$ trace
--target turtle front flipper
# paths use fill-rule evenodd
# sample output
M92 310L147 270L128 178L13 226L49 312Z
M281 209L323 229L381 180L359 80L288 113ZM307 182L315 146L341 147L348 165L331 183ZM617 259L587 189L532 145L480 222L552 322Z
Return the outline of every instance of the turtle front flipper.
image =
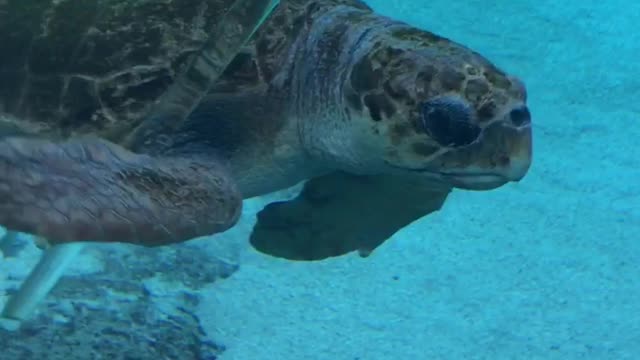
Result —
M240 213L242 198L221 164L203 155L184 157L177 156L161 158L132 153L117 145L97 139L82 139L59 143L38 139L10 138L0 141L0 224L11 230L34 234L47 238L52 244L79 241L124 242L150 246L174 243L223 231L235 224Z
M352 251L359 251L360 255L367 256L377 247L399 230L417 219L440 209L450 190L446 188L429 186L423 180L399 178L390 175L358 176L339 171L308 181L299 195L293 200L268 204L257 216L257 222L251 235L251 243L258 251L274 256L294 260L319 260L345 254Z

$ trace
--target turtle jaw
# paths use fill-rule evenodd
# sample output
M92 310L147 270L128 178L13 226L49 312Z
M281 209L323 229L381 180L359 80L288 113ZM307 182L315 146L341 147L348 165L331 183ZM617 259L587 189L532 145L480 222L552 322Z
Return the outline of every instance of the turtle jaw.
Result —
M466 190L485 191L495 189L504 185L513 180L511 180L500 174L483 172L453 172L449 173L443 172L437 172L426 169L415 169L399 167L393 167L404 172L409 171L424 178L426 183L431 184L439 184L447 187L451 187Z
M477 191L484 191L496 189L508 183L510 180L500 175L488 173L484 174L479 173L475 174L463 174L459 175L451 174L442 174L443 180L448 184L459 189Z
M516 182L520 179L512 179L498 173L480 172L453 172L449 173L443 172L436 172L424 169L396 168L405 171L409 171L425 178L425 182L431 184L440 184L445 186L464 190L479 191L486 191L498 188L510 182Z

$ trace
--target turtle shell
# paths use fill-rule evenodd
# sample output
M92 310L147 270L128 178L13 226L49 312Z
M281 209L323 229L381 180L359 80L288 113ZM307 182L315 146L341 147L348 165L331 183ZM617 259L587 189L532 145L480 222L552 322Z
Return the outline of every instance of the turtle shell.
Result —
M14 126L24 132L54 138L62 138L86 134L93 134L112 139L136 127L149 109L188 66L193 55L201 49L213 27L233 4L233 0L0 0L0 114L5 127Z

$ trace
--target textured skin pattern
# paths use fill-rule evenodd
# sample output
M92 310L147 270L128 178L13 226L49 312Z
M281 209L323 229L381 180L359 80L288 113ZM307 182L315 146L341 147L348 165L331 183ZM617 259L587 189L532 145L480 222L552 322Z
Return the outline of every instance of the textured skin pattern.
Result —
M252 32L268 5L270 0L36 0L6 0L0 2L0 112L13 115L21 129L28 133L64 138L86 133L97 134L115 141L138 125L150 111L163 112L168 109L186 114L198 102ZM160 107L153 107L160 100Z
M24 131L55 137L66 137L84 133L107 133L131 130L140 122L152 103L166 91L176 76L207 39L207 32L226 10L222 1L190 0L160 2L147 0L99 0L93 1L71 0L8 0L0 5L5 14L0 21L1 54L0 63L0 111L15 115Z
M223 169L208 161L202 162L196 158L190 159L155 158L131 153L117 146L100 140L83 141L79 140L58 144L40 140L13 138L0 142L0 223L10 229L47 237L51 244L74 241L126 242L152 246L184 241L199 236L224 231L237 221L241 208L241 196Z

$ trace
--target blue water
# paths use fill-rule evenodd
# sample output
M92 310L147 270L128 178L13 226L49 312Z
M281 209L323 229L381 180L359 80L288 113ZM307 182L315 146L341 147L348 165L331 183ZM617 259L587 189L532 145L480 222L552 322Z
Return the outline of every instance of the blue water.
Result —
M207 338L226 347L220 360L300 360L573 359L640 360L640 130L640 2L616 0L555 1L459 0L402 1L372 0L368 2L379 12L454 39L478 51L526 83L534 130L534 163L525 180L490 192L454 192L442 210L403 229L365 260L354 254L315 263L294 263L262 256L245 245L254 214L274 196L248 201L242 222L230 232L194 242L212 262L198 269L203 274L220 270L214 256L240 265L228 279L215 281L197 289L181 280L153 277L134 278L135 273L120 272L121 279L141 284L161 314L170 314L183 304L185 292L199 299L193 310ZM95 279L101 271L112 271L94 248L77 262L60 284L69 284L72 279ZM24 277L39 253L32 247L20 254L23 260L5 260L0 266L11 274L5 282L13 284ZM53 311L64 294L55 291L43 311ZM116 307L122 299L109 292L97 298ZM70 321L59 316L49 326ZM104 305L93 300L94 311ZM72 358L85 359L79 352Z

